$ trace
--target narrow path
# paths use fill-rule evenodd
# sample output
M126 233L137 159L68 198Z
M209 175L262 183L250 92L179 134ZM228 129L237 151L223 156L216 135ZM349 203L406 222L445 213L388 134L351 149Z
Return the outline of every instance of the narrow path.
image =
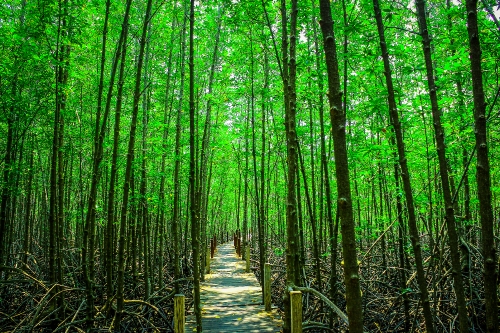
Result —
M262 303L261 288L254 274L244 272L245 262L237 257L232 243L227 243L219 246L211 264L211 274L207 274L205 282L201 284L202 323L203 333L267 332L281 332L281 320L276 311L266 312ZM191 311L186 320L186 333L196 332L195 315Z

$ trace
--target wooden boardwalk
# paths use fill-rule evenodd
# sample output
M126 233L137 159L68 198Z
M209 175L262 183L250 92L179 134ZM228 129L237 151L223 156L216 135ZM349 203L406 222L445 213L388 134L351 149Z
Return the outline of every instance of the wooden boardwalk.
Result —
M275 309L270 312L266 312L262 303L261 287L253 273L245 273L245 262L237 257L232 243L227 243L218 247L217 251L211 263L211 274L206 275L205 282L201 284L202 326L204 333L268 332L281 332L281 320ZM186 319L186 332L196 332L196 323L192 308Z

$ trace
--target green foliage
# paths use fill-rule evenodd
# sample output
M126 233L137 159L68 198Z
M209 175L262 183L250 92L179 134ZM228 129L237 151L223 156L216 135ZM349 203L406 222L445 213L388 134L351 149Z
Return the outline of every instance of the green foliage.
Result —
M281 56L280 1L221 1L215 2L200 1L196 3L194 76L196 93L197 149L200 155L208 105L212 106L207 161L201 162L209 166L207 233L213 233L235 229L243 223L243 192L248 189L248 223L256 227L256 190L260 190L260 162L264 159L266 237L275 256L284 257L286 194L286 150L282 80L280 76ZM0 5L0 168L4 172L8 119L14 119L16 188L8 188L18 195L18 206L26 196L29 156L33 152L34 159L32 187L37 197L32 213L40 230L45 227L55 105L55 69L59 61L56 57L57 42L70 46L68 62L69 76L65 91L63 155L66 235L69 240L81 237L92 172L100 57L104 16L104 1L69 1L68 15L60 14L56 0L25 1L9 0ZM347 25L340 16L334 18L342 86L345 90L350 177L357 236L363 251L396 219L396 199L402 200L404 226L406 216L402 184L397 189L394 179L394 134L388 118L387 92L371 1L346 1ZM146 109L144 120L140 115L136 143L144 141L147 184L145 199L153 222L164 212L168 224L172 222L175 162L180 161L181 223L187 223L189 152L188 129L188 59L181 59L180 48L184 9L181 3L156 1L147 48L148 61L141 89L140 113ZM420 232L436 234L443 211L432 122L425 78L425 68L415 16L406 2L382 1L382 8L398 106L400 114L417 211L425 222L432 216L430 231L422 223ZM449 9L435 1L429 1L429 16L439 100L447 142L447 151L451 174L458 192L459 216L465 216L464 185L458 186L465 171L462 154L471 152L474 144L472 91L464 6L453 1ZM325 245L331 236L326 221L326 202L323 173L320 169L319 110L324 109L328 167L332 190L336 188L327 95L327 81L320 33L314 41L314 27L318 28L318 8L313 9L310 2L299 1L297 52L297 135L304 161L305 172L319 231L316 241L322 242L321 257L330 257L334 252ZM118 154L118 183L115 210L121 207L126 158L140 30L145 9L144 2L134 1L130 20ZM498 86L498 60L500 56L497 27L482 11L480 17L483 52L483 76L488 104L492 105ZM106 217L106 203L111 163L116 92L115 86L111 98L111 114L104 138L104 151L97 207L100 236ZM498 212L500 192L500 170L497 157L500 153L498 101L492 109L489 121L489 138L493 201ZM121 29L124 1L112 1L105 58L104 101L108 94L109 75ZM130 215L136 214L140 203L139 185L141 180L142 145L136 144L133 169L134 191L128 208ZM468 172L471 191L471 219L461 221L464 226L476 226L478 203L473 159ZM304 181L300 184L303 226L306 247L312 242L311 219L306 207ZM219 19L222 23L212 91L207 91ZM175 155L175 122L179 111L181 116L181 152ZM68 19L68 36L58 41L58 24L61 19ZM269 63L269 87L264 87L265 57ZM386 235L394 245L398 238L391 234L400 226L398 221ZM342 13L342 1L332 1L332 13ZM185 62L186 82L180 87L181 61ZM413 254L409 241L405 239L404 250L407 255ZM319 68L316 64L315 42L319 42ZM254 106L255 124L247 124ZM253 166L252 139L255 144L255 170ZM163 180L165 200L158 190ZM335 190L332 195L334 212L337 200ZM405 288L399 294L413 293L412 288ZM267 123L262 128L262 107ZM267 144L262 148L262 130ZM457 92L457 83L461 84L463 92ZM7 187L2 178L0 190ZM25 204L17 208L21 215ZM344 52L344 36L348 41ZM20 214L13 225L22 220ZM263 5L269 18L269 27Z

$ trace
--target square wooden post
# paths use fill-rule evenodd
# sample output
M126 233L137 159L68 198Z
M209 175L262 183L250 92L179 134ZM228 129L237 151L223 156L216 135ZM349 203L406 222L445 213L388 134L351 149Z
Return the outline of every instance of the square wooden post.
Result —
M185 296L182 294L177 294L175 295L174 296L174 333L185 333L185 308L184 310L185 304Z
M270 263L265 263L264 268L264 299L265 311L271 311L271 267Z
M302 333L302 293L299 291L291 291L290 293L291 311L291 333Z
M250 247L248 244L246 247L246 267L245 271L246 273L250 273Z
M214 239L211 239L210 246L210 258L214 258L215 248L215 243Z
M206 266L205 264L206 270L206 274L210 274L210 267L211 259L211 255L208 254L210 253L206 253Z

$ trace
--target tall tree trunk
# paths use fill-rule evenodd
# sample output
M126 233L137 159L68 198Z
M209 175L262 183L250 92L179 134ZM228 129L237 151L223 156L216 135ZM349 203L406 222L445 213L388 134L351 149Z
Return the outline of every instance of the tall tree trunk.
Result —
M24 221L24 228L23 251L23 257L22 261L23 265L23 270L28 268L27 262L28 260L29 246L32 237L30 225L31 221L32 201L32 186L34 171L33 172L34 156L35 152L33 146L31 146L31 151L29 160L28 179L26 187L27 187L26 202L26 209Z
M90 191L87 204L88 206L83 235L82 254L82 266L86 289L86 312L87 330L93 326L94 306L94 294L93 290L94 280L94 249L95 227L96 212L97 190L100 177L100 164L102 160L102 150L107 120L111 103L111 98L118 62L119 55L123 41L124 26L128 24L128 16L130 9L131 0L128 0L124 16L120 38L117 45L117 52L113 61L105 109L102 124L100 123L102 104L105 57L107 33L107 26L109 15L110 0L106 4L106 12L103 30L103 41L101 53L101 62L96 121L94 143L93 161Z
M208 162L210 155L211 123L211 116L212 102L211 98L215 73L215 70L218 58L218 51L221 26L222 22L221 18L222 12L222 8L219 7L218 12L218 18L217 29L215 37L215 43L213 52L208 85L208 95L210 96L207 101L205 122L203 131L199 173L199 180L197 194L200 212L201 225L202 227L201 244L203 244L201 267L200 271L202 281L204 281L204 277L206 258L207 253L205 245L207 241L206 229L208 224L207 217L206 202L208 202L207 171Z
M261 269L261 277L264 278L263 269L266 261L267 253L267 244L265 228L266 224L265 205L265 168L266 146L266 111L267 99L266 95L269 85L269 68L267 52L264 49L264 84L262 96L261 123L262 128L261 131L261 146L260 181L260 203L258 207L260 210L258 215L259 219L259 248ZM264 283L262 283L262 287L264 287Z
M300 146L298 146L298 155L299 159L300 167L302 174L306 199L306 203L310 220L313 240L313 255L315 263L316 288L321 291L321 265L318 245L317 238L317 230L316 219L314 211L315 208L310 195L306 172L305 170L304 159L301 152Z
M337 272L336 268L337 256L338 213L335 215L337 216L335 224L333 220L331 189L328 166L325 137L326 136L324 124L324 103L323 88L324 90L323 77L320 62L320 55L316 19L314 16L312 24L313 27L316 69L318 79L319 103L318 101L320 127L321 167L322 175L321 180L324 184L324 187L326 199L326 218L330 239L330 250L331 254L330 259L331 270L330 281L330 298L335 302L337 295ZM314 12L316 8L315 0L312 0L312 6ZM358 204L358 213L360 210ZM323 198L321 194L319 198Z
M79 147L78 151L79 167L79 177L78 181L79 187L79 219L76 223L75 244L75 248L82 248L83 236L83 232L85 217L84 209L85 207L85 202L83 174L83 135L83 125L81 119L79 119ZM80 88L80 111L83 115L84 110L83 101L83 83ZM81 265L81 258L79 258L79 262Z
M427 332L434 333L434 328L427 287L422 260L422 253L419 235L416 220L413 196L405 152L403 137L396 104L388 52L385 37L380 6L378 0L373 0L375 16L380 40L381 51L384 63L384 71L388 93L389 112L392 126L393 125L395 133L401 173L408 211L410 237L415 257L415 261L417 268L417 279L420 290L421 302L423 307L426 328Z
M252 151L253 173L253 179L255 195L255 210L257 221L258 242L259 252L259 257L260 281L262 293L262 299L264 299L264 269L265 261L264 244L265 240L264 237L261 210L261 195L259 189L257 166L256 136L255 104L254 74L254 59L255 61L253 50L253 38L250 30L250 58L251 66L250 81L251 87L250 112L252 132Z
M483 273L486 313L486 320L487 332L492 333L498 332L498 296L496 283L498 274L497 267L497 258L494 235L494 222L492 204L490 165L488 152L487 131L486 105L483 87L481 63L481 47L479 37L479 32L477 18L477 0L466 0L467 18L467 27L469 39L473 99L474 103L474 117L475 123L474 130L476 142L477 160L476 173L478 200L479 198L479 214L481 223L482 235L482 249L484 261L484 269Z
M120 224L119 246L118 253L117 295L117 311L114 320L114 325L113 329L117 332L121 332L121 322L124 312L124 259L125 237L125 233L127 222L130 182L132 181L132 165L134 153L139 104L141 93L141 82L147 32L151 17L152 0L148 0L146 12L143 24L141 37L140 41L134 92L132 115L127 155L125 176L124 178L123 197Z
M110 302L114 295L113 280L113 276L114 248L112 238L114 226L116 221L115 212L115 189L117 177L117 165L120 131L120 124L122 105L123 89L125 77L125 66L127 46L128 29L128 25L124 25L124 30L123 45L122 45L118 83L116 100L115 117L113 140L113 148L111 166L111 172L108 193L108 202L107 223L105 236L106 238L105 244L106 252L105 256L106 266L106 289L107 301Z
M150 32L147 38L145 49L144 76L143 74L144 88L141 93L143 98L142 131L141 149L142 151L141 162L141 173L140 196L140 217L141 221L143 245L144 281L145 290L144 299L148 300L151 290L151 281L153 277L151 274L150 251L151 248L150 243L150 221L147 196L147 157L148 113L148 74L147 74L149 62L149 46ZM151 22L149 21L149 27L146 29L151 29Z
M301 187L300 168L296 167L296 181L298 186L296 186L297 207L298 223L298 230L299 238L297 242L298 244L300 260L300 265L304 265L306 260L305 249L306 246L304 238L304 228L303 217L302 206ZM318 241L313 239L313 242Z
M2 196L0 208L0 266L4 264L4 257L6 257L7 244L6 240L7 230L9 223L8 204L11 198L11 179L10 175L14 164L12 159L13 151L13 144L14 110L14 103L12 103L7 119L7 135L5 156L4 160L5 160L3 176L3 183ZM13 91L18 90L13 87Z
M20 179L17 177L13 177L14 173L15 151L15 145L14 141L16 137L15 128L16 120L18 119L17 114L18 95L20 94L18 87L18 72L20 69L17 54L14 58L14 63L12 67L14 71L11 83L11 93L8 110L4 107L4 113L6 114L7 130L7 136L5 146L5 150L3 176L3 180L1 188L0 211L0 266L4 265L4 261L10 250L11 240L8 236L12 234L13 226L10 222L14 221L14 211L16 207L13 195L17 187L14 181L15 178ZM22 0L21 5L20 26L20 30L24 27L25 17L26 0ZM3 271L0 267L0 279L8 277L1 272ZM0 75L0 84L2 78ZM12 216L9 212L9 209L12 213ZM21 158L18 162L21 163Z
M398 256L399 262L400 282L400 286L401 290L405 291L408 286L407 285L405 258L405 253L404 248L406 241L406 237L404 228L403 213L403 209L401 200L401 196L399 195L400 189L400 183L399 168L397 162L395 162L394 165L394 173L396 188L396 205L398 224ZM405 317L404 319L405 323L405 331L410 331L410 319L411 319L409 314L410 308L409 304L408 293L404 291L403 296L404 309ZM394 160L397 160L396 152L394 152ZM394 146L394 141L390 143Z
M379 193L379 204L380 210L379 217L377 225L377 228L380 228L381 236L381 243L382 265L382 269L387 277L387 261L386 240L384 231L385 229L384 205L383 186L385 175L382 166L381 161L380 163L381 157L379 153L378 160L379 158L378 169L379 173L378 177ZM380 136L377 135L378 142L379 146L381 143Z
M59 81L57 85L60 91L56 92L56 96L59 109L59 118L57 144L58 148L57 155L57 196L56 211L57 217L56 226L57 238L56 242L57 274L57 281L62 283L63 279L62 264L63 266L62 249L64 237L63 231L64 225L64 157L63 153L64 135L64 117L66 108L67 90L66 88L68 79L70 48L69 43L68 7L68 0L64 0L61 4L63 13L62 29L61 33L62 41L59 57L60 64L59 69ZM61 305L64 297L61 296L58 301Z
M202 332L201 308L200 295L200 239L199 208L196 196L196 167L195 124L195 102L194 79L194 0L190 0L190 12L189 16L190 20L189 31L189 94L190 98L189 102L190 134L190 166L189 170L190 206L192 248L194 295L194 309L196 320L197 332Z
M345 125L346 127L346 117L342 103L342 93L340 89L340 80L334 32L330 4L329 0L320 0L321 27L322 31L328 78L328 97L330 108L330 115L332 126L332 133L334 145L334 153L337 179L338 211L340 218L342 237L342 244L344 260L344 278L346 289L347 312L349 320L349 329L351 333L363 333L363 318L360 285L359 268L356 251L355 227L352 206L350 183L348 164Z
M452 266L452 274L454 281L454 289L457 300L458 313L461 332L468 332L469 328L467 314L467 308L466 304L461 271L460 256L458 241L458 236L455 221L455 212L452 199L446 155L445 135L443 127L441 123L441 117L437 97L437 88L435 83L433 66L431 52L431 43L427 23L425 5L425 0L417 0L416 3L420 33L422 37L423 50L426 67L428 85L431 103L434 128L436 139L436 146L439 164L439 168L445 208L445 218L447 226L451 256Z
M60 121L60 109L59 98L60 89L59 85L60 81L60 71L59 66L56 66L56 103L54 115L54 124L50 165L50 188L49 211L48 219L49 235L49 284L56 284L56 260L57 212L57 152L59 148L59 134L58 134L60 127L59 123ZM59 18L57 38L57 46L56 44L57 51L56 58L59 62L60 58L59 54L61 51L60 47L61 31L61 21Z
M165 216L166 209L165 194L165 183L166 177L165 173L167 152L167 141L169 134L170 123L172 115L172 102L169 106L172 71L172 62L175 32L174 28L175 28L177 22L175 14L178 5L174 2L173 11L173 17L171 27L172 33L171 31L170 43L166 46L170 48L167 62L167 66L165 94L165 100L163 122L164 129L162 135L161 175L159 193L159 197L160 203L158 208L159 212L159 237L160 239L158 273L159 279L158 288L162 291L164 284L163 272L164 260L164 246L166 235L165 230L166 226L165 225L166 221ZM174 253L174 280L178 280L178 252L176 256ZM177 282L174 287L177 295L179 292L179 287ZM178 242L173 246L178 248Z
M470 188L468 172L468 154L466 149L463 149L462 156L462 161L464 169L464 181L463 179L464 186L464 215L467 227L467 232L469 231L471 224L471 220L472 218L470 208Z
M179 101L176 119L175 154L174 173L174 194L173 207L172 230L174 253L174 278L176 281L180 278L180 252L179 245L181 240L180 237L180 224L181 220L180 201L181 200L180 193L180 178L179 174L181 165L181 148L182 116L185 74L185 51L186 45L185 41L186 37L187 13L187 9L184 16L183 26L180 38L181 43L180 48L180 84L178 97ZM180 287L177 281L174 286L176 293L180 293Z
M292 0L292 5L290 19L290 34L289 51L288 48L288 40L286 6L286 1L282 0L281 4L282 26L283 76L283 84L285 104L285 128L287 148L287 200L286 211L287 239L286 262L287 273L286 280L286 285L284 298L285 314L284 332L289 333L291 328L291 311L289 293L289 287L300 284L300 261L299 244L296 237L298 229L296 189L297 184L296 179L298 155L298 146L296 130L296 52L297 30L297 0Z
M428 209L429 213L428 215L427 224L429 235L429 244L432 251L434 251L434 240L432 224L433 222L433 213L434 209L433 198L432 184L431 169L431 163L432 163L429 151L428 135L427 130L426 117L423 110L421 114L422 116L423 125L425 140L426 155L427 165L427 182L426 186L428 193L428 199L429 205ZM436 291L437 292L436 288L432 288Z
M138 208L136 192L136 180L134 171L132 169L130 179L130 189L131 195L130 206L130 213L127 219L128 226L129 232L130 241L126 240L130 246L127 258L131 263L131 270L133 282L133 287L137 286L138 282L138 253L140 252L138 248L138 238L139 233L137 220L138 220L137 216ZM134 154L132 154L132 162L134 159Z
M246 248L251 246L248 241L248 235L249 231L248 224L248 198L249 192L248 194L249 186L248 172L249 166L249 156L248 152L249 148L248 135L247 136L249 125L249 121L250 117L246 116L244 136L245 144L245 158L244 181L244 186L243 219L243 245L244 253L246 253Z
M67 0L59 0L58 4L60 17L59 18L57 34L56 57L58 64L56 67L56 75L55 94L56 106L54 116L54 125L51 162L50 171L50 194L49 217L49 282L52 284L60 283L62 279L62 274L61 269L62 264L60 246L62 240L61 225L62 220L63 200L62 153L61 149L62 145L63 129L63 116L62 112L65 108L66 99L65 90L65 85L67 81L66 73L67 57L67 29ZM59 288L52 288L52 292L56 295ZM58 304L62 302L62 298L58 296L56 300Z

